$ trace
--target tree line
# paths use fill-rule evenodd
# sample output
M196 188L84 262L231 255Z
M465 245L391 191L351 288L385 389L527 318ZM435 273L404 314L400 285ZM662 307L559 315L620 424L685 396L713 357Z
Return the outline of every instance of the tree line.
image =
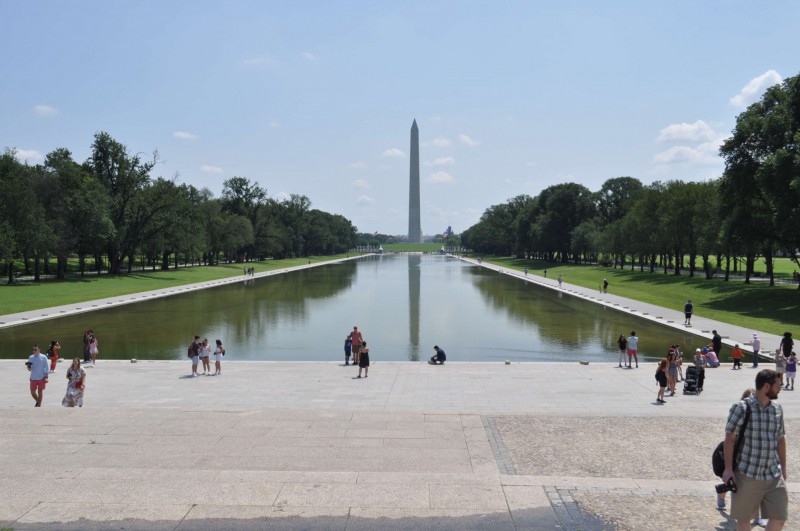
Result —
M136 259L150 267L166 269L181 262L214 265L220 261L239 262L270 257L281 258L345 252L357 243L356 229L346 217L311 208L311 202L306 196L293 194L287 199L279 201L268 197L266 189L244 177L234 177L223 182L222 197L215 198L211 191L151 175L159 162L157 151L149 158L129 153L126 147L103 131L95 135L90 157L82 163L75 162L69 150L61 147L46 155L42 164L31 165L17 160L15 151L7 148L0 157L0 260L1 274L12 283L15 263L21 262L27 275L53 274L64 279L68 258L77 256L79 273L84 274L90 257L96 271L104 270L115 275L130 269ZM55 270L51 271L50 258L55 258Z
M764 258L770 285L774 284L773 258L779 254L787 255L797 263L800 244L800 76L796 76L768 89L761 98L738 116L732 135L719 149L726 166L721 177L704 182L667 181L644 185L636 177L609 178L596 193L577 183L565 183L548 187L535 197L521 195L488 208L477 223L461 234L462 244L480 253L503 255L518 254L551 261L596 262L615 267L629 266L678 274L687 270L692 277L700 270L707 278L724 271L725 279L742 263L745 282L750 282L756 260Z

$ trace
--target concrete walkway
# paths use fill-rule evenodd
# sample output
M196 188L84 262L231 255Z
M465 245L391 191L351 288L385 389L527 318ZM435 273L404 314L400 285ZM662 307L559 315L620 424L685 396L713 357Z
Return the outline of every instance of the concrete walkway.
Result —
M554 290L558 290L597 304L653 322L710 340L714 329L723 337L723 344L732 347L738 343L743 350L751 354L752 335L755 331L761 339L762 355L769 358L780 344L781 336L709 319L695 313L692 318L692 327L684 326L683 308L669 309L616 295L563 282L559 289L557 280L536 275L527 275L517 270L468 258L459 257L464 261L527 281Z
M671 503L686 498L669 529L732 529L724 514L715 510L709 456L722 436L727 409L743 388L752 385L755 370L710 369L702 396L677 394L663 406L655 405L654 364L642 364L641 369L619 369L613 364L543 363L454 363L436 367L420 363L374 361L368 378L354 379L357 370L334 363L224 362L222 376L189 378L189 361L101 361L88 371L84 408L66 409L59 405L66 387L64 362L51 378L42 408L33 408L23 361L2 360L0 372L0 526L15 529L527 529L661 529ZM790 464L800 459L800 447L794 445L800 396L784 390L780 396L787 419ZM792 516L800 511L800 484L791 483ZM664 459L673 454L675 471L664 470Z

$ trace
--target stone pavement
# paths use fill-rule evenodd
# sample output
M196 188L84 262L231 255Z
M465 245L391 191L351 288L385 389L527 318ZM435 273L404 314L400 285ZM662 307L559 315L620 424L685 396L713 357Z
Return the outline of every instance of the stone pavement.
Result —
M23 360L2 360L0 368L0 526L15 529L565 529L733 529L724 512L715 510L710 454L722 435L728 405L753 381L755 370L709 369L705 392L699 396L676 395L663 406L655 405L654 364L642 364L640 369L618 369L615 364L541 363L454 363L433 367L423 363L373 361L369 378L355 379L356 370L337 363L224 361L223 376L188 378L189 361L99 361L88 373L84 408L62 408L65 362L51 378L42 408L33 408ZM798 461L800 447L793 445L800 396L784 390L780 397L787 419L790 464ZM790 482L792 515L800 514L800 484Z

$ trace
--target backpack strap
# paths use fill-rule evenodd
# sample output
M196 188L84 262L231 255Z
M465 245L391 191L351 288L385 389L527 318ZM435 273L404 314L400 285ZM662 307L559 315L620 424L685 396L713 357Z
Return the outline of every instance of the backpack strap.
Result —
M750 404L748 399L745 403L746 411L743 424L740 430L736 440L733 454L734 458L733 469L736 470L736 464L744 442L744 438L745 432L748 426L751 415L751 409Z

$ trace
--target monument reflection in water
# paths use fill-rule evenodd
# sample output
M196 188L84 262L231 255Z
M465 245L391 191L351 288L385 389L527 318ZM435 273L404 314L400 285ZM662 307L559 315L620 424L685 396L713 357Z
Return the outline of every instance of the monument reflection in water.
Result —
M436 343L446 349L449 361L552 361L581 360L617 362L616 338L635 329L640 339L640 354L650 359L663 358L670 343L679 343L687 350L701 341L676 331L484 268L477 267L449 257L429 255L383 255L364 258L69 317L0 330L0 352L3 358L26 358L34 341L45 347L52 338L61 340L61 358L81 357L82 331L91 327L100 339L100 359L186 359L186 347L196 333L212 342L222 338L227 350L226 360L343 361L344 336L357 324L368 342L374 362L427 359Z

